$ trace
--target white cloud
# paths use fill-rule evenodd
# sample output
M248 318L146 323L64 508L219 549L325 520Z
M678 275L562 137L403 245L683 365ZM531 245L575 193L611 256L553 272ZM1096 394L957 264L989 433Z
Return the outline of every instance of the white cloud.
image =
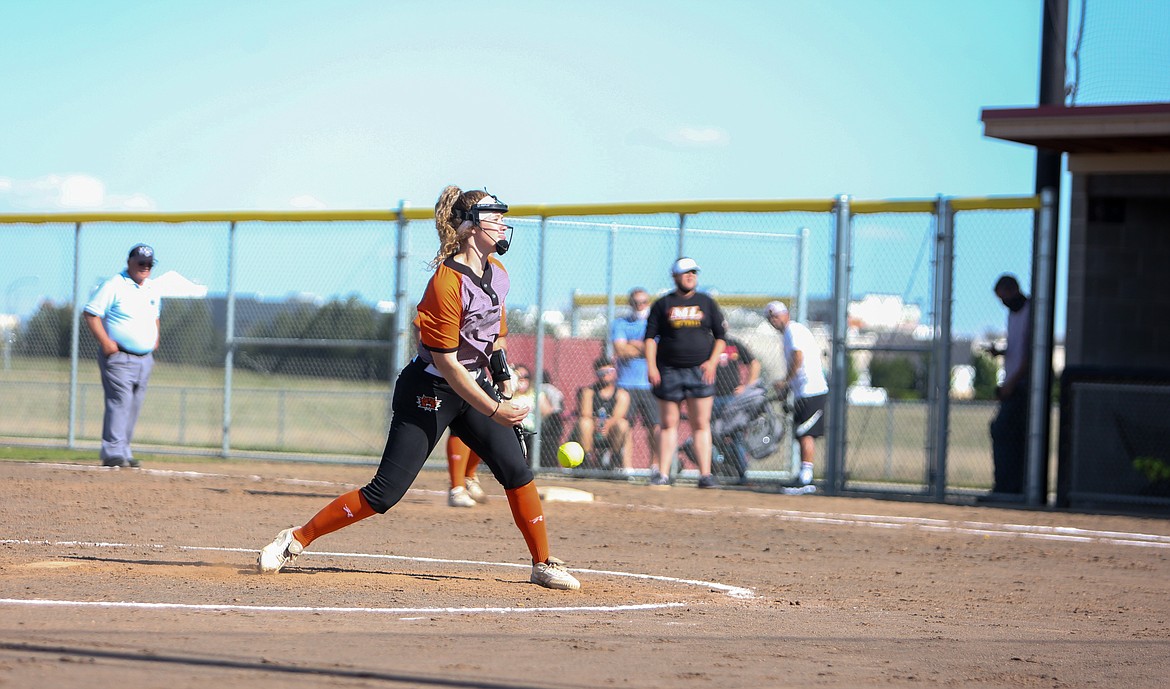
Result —
M114 195L107 194L105 182L97 178L86 174L51 174L28 180L0 178L0 204L31 211L68 209L73 210L150 210L155 208L154 201L144 194Z
M86 175L68 175L61 179L59 189L58 204L63 207L93 209L102 207L106 196L104 183L93 177Z
M715 127L698 127L682 126L668 133L667 140L679 145L706 147L723 146L729 144L730 136L725 130Z
M289 203L293 208L311 210L319 210L326 209L327 205L313 196L309 195L300 195L290 199Z
M137 193L126 196L113 196L109 197L107 207L117 208L132 211L137 210L144 211L155 210L155 202L149 197L141 193Z
M730 134L722 128L710 126L695 126L683 125L664 131L653 131L643 128L636 129L628 133L626 138L628 144L669 149L693 149L726 147L730 142Z

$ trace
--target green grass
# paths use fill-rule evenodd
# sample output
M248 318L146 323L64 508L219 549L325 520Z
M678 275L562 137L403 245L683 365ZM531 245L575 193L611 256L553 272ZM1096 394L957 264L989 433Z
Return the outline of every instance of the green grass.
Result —
M97 463L96 454L91 450L74 450L63 448L0 445L0 461L42 462L90 464ZM171 457L160 455L138 453L134 455L141 461L148 461L152 463L190 461L190 458Z
M389 381L325 378L305 375L264 373L236 366L233 370L233 385L244 387L277 390L333 390L343 386L346 391L385 392L389 389ZM0 383L12 382L65 384L69 383L70 365L69 359L34 357L12 357L10 370L0 370ZM151 382L163 386L203 387L222 389L224 382L224 369L220 367L187 366L162 361L156 363ZM80 383L100 384L100 376L96 360L86 357L78 360L78 378Z
M271 374L239 370L233 372L231 434L231 448L242 450L368 454L380 454L388 425L389 385L385 382ZM135 434L135 442L207 448L221 448L224 411L224 370L160 363L152 374L145 404ZM15 358L11 370L0 371L0 435L58 440L68 436L69 400L69 361L58 359ZM92 361L79 361L75 438L93 441L100 439L104 402L97 365Z

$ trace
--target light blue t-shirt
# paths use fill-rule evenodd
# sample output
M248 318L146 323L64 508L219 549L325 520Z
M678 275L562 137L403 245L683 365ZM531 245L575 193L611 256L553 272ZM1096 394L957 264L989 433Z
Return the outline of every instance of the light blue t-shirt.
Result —
M644 357L629 359L615 356L617 364L617 386L624 389L650 389L647 364ZM612 342L627 341L640 341L644 339L647 321L626 316L615 321L611 329L611 338Z
M153 351L158 340L158 322L161 312L161 300L149 278L139 285L124 271L102 284L84 308L85 312L101 318L106 332L122 349L137 354L146 354Z

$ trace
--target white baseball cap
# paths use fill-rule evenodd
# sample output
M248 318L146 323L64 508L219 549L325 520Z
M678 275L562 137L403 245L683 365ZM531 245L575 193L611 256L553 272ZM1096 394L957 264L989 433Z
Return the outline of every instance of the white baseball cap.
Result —
M770 318L771 317L788 313L788 308L782 301L772 301L767 304L765 310L766 316Z
M688 257L682 257L675 261L671 269L672 275L679 275L693 271L698 272L700 269L699 265L692 259Z

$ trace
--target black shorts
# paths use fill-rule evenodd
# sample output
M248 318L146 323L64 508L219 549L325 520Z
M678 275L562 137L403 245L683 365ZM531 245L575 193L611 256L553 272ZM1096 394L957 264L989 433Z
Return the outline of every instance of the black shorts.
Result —
M793 413L793 434L795 438L808 437L818 438L824 436L824 413L827 397L827 393L804 398L796 398Z
M684 368L677 368L666 366L660 366L661 381L659 385L653 389L654 396L661 400L676 402L680 402L686 399L713 397L715 392L715 386L704 382L702 378L702 372L699 366Z
M630 407L627 416L632 428L640 417L644 427L648 429L660 425L659 410L657 402L650 389L626 389L630 397Z
M374 478L360 490L375 512L384 513L401 499L415 479L443 432L448 428L478 455L505 489L518 488L532 481L533 475L523 449L514 431L498 423L475 409L458 395L444 379L424 371L426 364L416 359L402 370L395 385L392 404L393 414L385 448ZM496 396L495 388L488 383L481 373L477 381L489 395Z

